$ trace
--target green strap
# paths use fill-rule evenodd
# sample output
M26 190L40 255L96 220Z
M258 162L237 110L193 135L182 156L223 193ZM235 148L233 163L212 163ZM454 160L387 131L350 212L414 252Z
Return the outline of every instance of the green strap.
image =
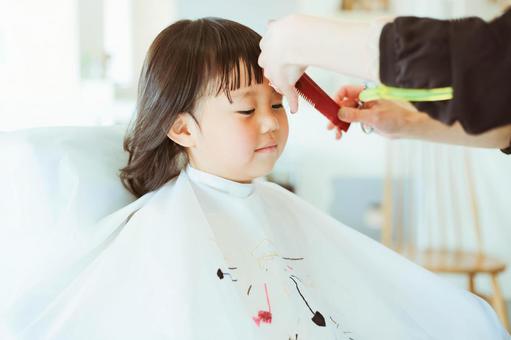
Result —
M402 100L414 102L439 101L448 100L453 99L453 91L452 87L448 87L428 89L412 89L392 87L380 85L375 88L368 88L362 91L359 96L359 99L364 102L380 99Z

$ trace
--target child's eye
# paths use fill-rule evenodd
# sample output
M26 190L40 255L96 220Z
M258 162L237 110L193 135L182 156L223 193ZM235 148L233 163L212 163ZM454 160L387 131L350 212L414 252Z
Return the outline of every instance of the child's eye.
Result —
M278 103L280 104L276 104L272 105L273 110L274 109L278 109L283 108L283 107L282 103Z
M248 115L252 114L255 110L256 109L252 109L250 110L240 111L236 111L236 112L241 114Z

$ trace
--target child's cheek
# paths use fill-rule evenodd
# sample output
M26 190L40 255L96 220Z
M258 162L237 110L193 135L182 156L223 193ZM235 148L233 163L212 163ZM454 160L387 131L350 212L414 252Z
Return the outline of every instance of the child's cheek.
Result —
M258 142L258 134L256 130L247 124L240 124L236 129L234 133L235 139L234 141L237 152L240 156L245 157L251 158L256 148L259 147Z
M289 133L289 127L288 118L286 113L285 113L281 115L279 121L281 139L282 137L284 141L284 144L287 140Z

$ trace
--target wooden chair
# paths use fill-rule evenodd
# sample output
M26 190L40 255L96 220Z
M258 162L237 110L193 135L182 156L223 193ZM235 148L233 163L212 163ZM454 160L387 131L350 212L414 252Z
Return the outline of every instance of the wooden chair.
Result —
M510 326L505 301L498 282L498 275L506 270L505 263L491 256L484 251L478 206L469 151L460 147L453 147L413 141L389 142L383 204L384 222L382 230L382 243L433 272L465 275L468 279L468 290L484 299L492 305L503 324L510 331ZM481 293L476 289L475 278L481 274L490 275L492 294L488 296Z

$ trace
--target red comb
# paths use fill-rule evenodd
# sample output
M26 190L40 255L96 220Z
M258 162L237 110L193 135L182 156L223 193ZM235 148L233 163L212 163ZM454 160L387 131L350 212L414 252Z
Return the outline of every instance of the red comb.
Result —
M346 132L348 129L350 124L342 121L338 118L338 113L340 106L323 91L305 72L298 81L295 86L299 94L312 105L317 110L330 120L337 127Z

